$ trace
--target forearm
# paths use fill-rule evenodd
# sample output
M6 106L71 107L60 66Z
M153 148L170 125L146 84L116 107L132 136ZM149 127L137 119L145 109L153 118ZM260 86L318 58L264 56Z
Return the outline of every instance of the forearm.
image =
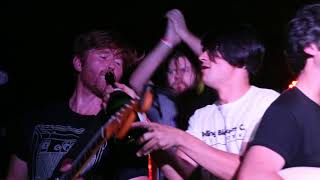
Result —
M235 175L240 164L240 156L238 155L222 151L209 146L200 140L193 136L185 132L183 139L182 137L179 143L179 149L201 166L216 176L223 179L232 179Z
M254 180L258 179L261 180L283 180L283 178L276 172L263 172L258 169L258 168L253 168L249 170L244 172L241 172L238 178L240 180Z
M182 179L180 180L184 179L171 165L167 164L166 164L162 166L161 167L160 169L161 171L164 175L166 178L170 180L171 179L178 180Z
M172 50L173 49L160 41L152 51L148 54L137 68L133 73L130 78L130 84L133 89L140 93L143 89L143 87L148 81L159 66L162 63Z
M151 154L154 160L157 165L168 179L187 179L192 173L196 168L196 165L191 163L180 156L177 152L176 148L170 148L170 149L163 151L157 151Z
M193 34L191 32L187 31L182 33L181 32L180 38L181 36L182 41L187 44L192 51L198 56L200 56L202 52L202 49L201 40Z

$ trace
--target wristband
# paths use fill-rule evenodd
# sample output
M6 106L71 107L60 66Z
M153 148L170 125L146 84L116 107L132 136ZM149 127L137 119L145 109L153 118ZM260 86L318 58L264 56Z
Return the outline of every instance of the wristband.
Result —
M167 47L172 48L173 48L173 44L169 42L169 41L165 39L161 39L161 42L167 46Z

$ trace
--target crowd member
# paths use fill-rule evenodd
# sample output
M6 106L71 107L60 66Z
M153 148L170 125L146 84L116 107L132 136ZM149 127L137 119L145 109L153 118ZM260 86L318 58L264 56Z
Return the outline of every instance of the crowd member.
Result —
M162 169L165 175L169 178L177 179L193 177L198 171L203 179L216 177L224 179L233 179L240 164L240 158L246 150L247 145L252 139L255 133L255 130L261 119L265 111L274 100L278 97L279 93L269 89L259 88L250 84L250 77L254 75L258 70L262 61L265 49L263 45L258 39L255 31L251 26L243 25L224 29L219 33L213 35L207 34L202 40L203 52L199 57L201 64L202 80L208 86L216 90L218 94L218 100L209 105L197 110L189 121L189 125L187 132L171 127L154 123L135 123L133 127L145 128L149 131L143 135L138 141L144 145L137 153L138 156L143 156L152 152L155 158L163 164ZM181 16L180 10L173 10L175 16ZM201 47L200 40L196 41L200 43L197 47ZM184 35L191 36L189 32Z
M267 110L258 129L256 136L250 147L246 155L238 178L247 180L252 179L282 179L278 173L281 169L300 166L320 167L320 146L318 142L319 132L316 128L320 126L320 82L319 78L320 72L320 35L320 3L308 5L299 10L296 15L289 23L288 44L288 55L292 69L297 75L298 82L294 88L286 90Z

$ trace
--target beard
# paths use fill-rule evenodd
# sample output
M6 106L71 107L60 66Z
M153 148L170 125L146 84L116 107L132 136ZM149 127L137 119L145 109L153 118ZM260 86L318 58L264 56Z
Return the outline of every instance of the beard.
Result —
M172 84L171 85L171 89L173 89L173 91L177 93L181 93L185 91L187 88L188 90L188 85L185 83L181 81L177 81Z

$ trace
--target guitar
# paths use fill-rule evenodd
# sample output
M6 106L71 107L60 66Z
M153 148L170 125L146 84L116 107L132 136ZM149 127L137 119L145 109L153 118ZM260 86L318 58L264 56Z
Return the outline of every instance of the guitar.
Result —
M131 99L130 102L122 106L114 115L110 117L108 121L101 127L98 130L90 140L88 144L84 147L77 157L72 161L71 168L65 172L60 172L57 168L50 179L55 180L75 180L81 176L81 172L85 169L92 158L98 151L101 147L106 145L107 141L114 136L120 140L125 139L126 135L131 127L132 122L136 119L136 112L145 112L151 107L153 98L150 88L147 88L142 98Z
M288 180L313 180L320 179L320 168L312 167L294 167L290 168L284 169L279 172L279 174L283 179Z

